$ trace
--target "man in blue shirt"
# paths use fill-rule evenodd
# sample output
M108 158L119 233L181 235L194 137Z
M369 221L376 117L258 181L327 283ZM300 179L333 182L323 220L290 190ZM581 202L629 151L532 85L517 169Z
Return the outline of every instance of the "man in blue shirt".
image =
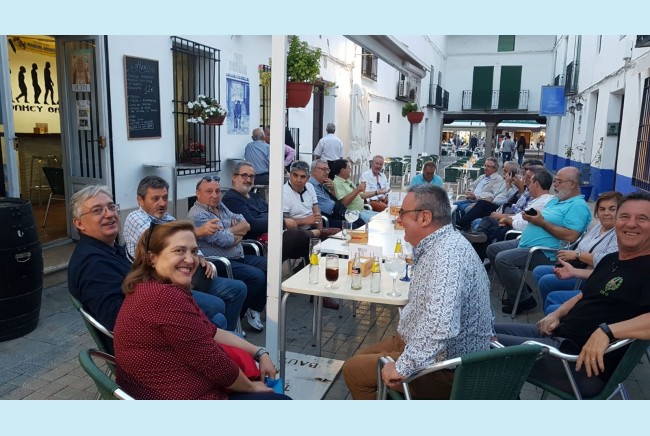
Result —
M589 208L580 192L580 171L574 167L566 167L559 170L553 181L555 192L555 198L550 201L542 211L533 215L522 212L522 218L529 223L524 229L520 239L499 242L488 246L487 255L507 293L508 297L503 303L503 313L512 313L513 305L522 277L523 271L530 248L535 246L558 247L561 241L575 241L587 228L591 220L591 214ZM529 267L532 271L537 265L552 264L555 260L555 254L538 251L533 254ZM521 300L517 308L517 312L535 308L536 302L527 288L522 291Z
M438 186L443 187L443 180L440 176L436 175L436 165L433 161L429 161L423 164L422 173L417 175L413 177L410 183L410 187L416 186L422 184L429 184Z
M317 196L318 204L322 215L328 218L330 227L338 228L342 228L345 219L344 214L345 207L341 205L339 210L335 210L337 200L334 194L334 187L332 179L329 176L330 171L328 163L325 159L316 159L311 164L309 181L314 187ZM355 229L364 225L364 221L360 218L352 224Z
M246 145L244 156L245 160L252 164L256 172L256 183L259 185L268 185L269 181L269 170L270 148L269 144L264 140L265 138L264 132L262 128L257 128L253 130L252 137L253 141Z

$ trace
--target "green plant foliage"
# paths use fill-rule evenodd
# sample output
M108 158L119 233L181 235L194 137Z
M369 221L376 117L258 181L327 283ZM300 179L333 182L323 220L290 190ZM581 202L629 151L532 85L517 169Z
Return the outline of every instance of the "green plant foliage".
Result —
M413 112L418 112L419 108L417 104L413 102L407 102L402 108L402 116L405 117L408 113Z
M320 74L320 67L321 49L311 50L306 42L300 40L295 34L290 37L289 50L287 54L287 81L314 83Z

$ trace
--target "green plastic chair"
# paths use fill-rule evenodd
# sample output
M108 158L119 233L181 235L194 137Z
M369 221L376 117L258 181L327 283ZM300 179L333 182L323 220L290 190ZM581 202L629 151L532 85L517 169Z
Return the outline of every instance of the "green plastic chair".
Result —
M444 369L455 368L454 377L450 400L514 400L518 398L522 388L535 362L544 353L544 347L537 345L518 345L509 347L497 348L468 354L431 365L414 373L403 382L404 394L387 388L381 377L381 369L388 362L393 360L389 357L380 357L378 363L378 388L377 399L412 399L410 394L409 383L425 375Z
M527 381L543 390L542 399L546 398L547 394L551 393L561 399L572 400L607 400L619 395L625 400L629 400L629 395L623 383L629 376L646 352L650 344L650 340L635 340L627 339L617 341L611 344L605 352L608 353L629 345L627 350L609 379L598 394L588 397L582 395L573 376L574 362L578 360L578 355L571 355L563 353L551 346L533 341L528 341L523 344L539 345L547 349L549 358L556 358L562 361L572 392L565 391L551 384L546 380L540 379L530 375Z
M114 356L94 349L82 350L79 355L79 362L86 373L91 377L98 389L101 399L108 400L133 400L133 398L121 389L119 385L99 368L93 359L94 358L102 360L108 365L114 366Z
M81 303L74 296L70 295L73 306L78 310L83 320L85 325L95 342L99 350L110 355L113 351L113 333L106 328L87 312ZM113 371L113 367L109 365L110 370Z

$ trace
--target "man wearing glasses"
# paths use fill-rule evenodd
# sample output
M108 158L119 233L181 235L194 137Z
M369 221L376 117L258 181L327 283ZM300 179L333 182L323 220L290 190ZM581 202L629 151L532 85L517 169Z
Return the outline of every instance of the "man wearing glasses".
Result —
M503 302L502 312L511 314L521 280L530 247L538 246L554 248L559 246L560 241L575 241L587 228L591 220L591 213L588 206L580 192L580 170L574 167L566 167L559 170L553 182L556 197L551 199L541 211L534 209L534 214L529 214L530 209L521 214L521 218L529 223L524 228L520 239L504 241L489 245L487 249L487 255L508 296ZM549 265L556 261L556 254L538 251L533 254L529 267L530 271L540 265ZM522 291L521 300L517 308L517 313L534 308L537 304L527 284Z
M371 205L373 211L382 212L388 205L388 191L390 191L390 187L387 179L383 172L384 162L384 157L377 155L373 157L370 169L361 174L359 181L366 183L366 193L374 194L370 197L366 197L366 201Z
M127 216L124 227L124 239L128 255L133 259L136 246L141 235L150 227L151 223L160 224L177 220L167 212L168 206L168 194L169 184L159 176L146 176L139 183L137 190L137 201L140 207ZM246 297L246 285L240 281L214 275L213 265L207 262L200 252L199 261L201 266L195 274L205 274L210 286L194 294L198 304L201 308L215 298L220 300L221 312L225 314L227 323L223 328L232 331L236 329L240 311ZM195 235L199 237L210 233L219 227L215 219L195 228ZM192 280L195 284L200 281Z
M383 381L391 388L399 387L402 381L418 370L438 362L468 353L489 349L492 332L492 313L489 298L489 280L481 262L468 241L451 226L451 213L447 194L440 186L420 185L410 188L403 202L398 221L405 229L405 240L414 247L413 275L410 283L408 303L402 309L396 335L359 351L343 365L342 372L353 399L375 399L377 390L377 361L380 356L389 356L396 362L389 362L383 368L381 374ZM410 385L413 396L418 399L449 399L454 375L453 371L443 370L421 377Z
M484 166L485 173L477 178L477 179L466 193L466 200L457 201L455 204L457 205L457 219L457 224L473 205L480 200L485 200L490 202L494 202L498 195L506 190L505 182L502 176L497 173L499 167L497 159L491 157L486 159Z
M188 217L198 228L208 222L216 220L217 228L197 238L198 246L206 256L219 256L228 258L231 263L232 272L235 279L243 281L247 287L247 294L240 316L245 317L248 323L254 329L259 331L263 330L263 324L260 317L260 312L264 309L266 302L266 278L267 264L265 256L245 255L241 241L250 230L251 226L242 215L231 212L221 201L220 177L207 176L202 178L196 185L196 192L197 200L188 213Z

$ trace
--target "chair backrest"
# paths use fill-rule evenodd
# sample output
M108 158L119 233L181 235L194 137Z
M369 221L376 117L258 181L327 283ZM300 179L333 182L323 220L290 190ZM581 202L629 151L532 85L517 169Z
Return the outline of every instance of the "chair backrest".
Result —
M73 305L79 312L86 327L97 346L102 352L109 354L113 352L113 333L100 323L91 315L87 311L83 306L80 301L70 294L70 297Z
M43 172L44 172L52 193L55 195L65 196L65 192L64 177L63 168L53 167L42 167Z
M94 349L89 350L82 350L79 355L79 362L84 370L94 381L98 389L102 399L107 400L132 400L134 399L121 389L119 385L100 369L92 358L100 359L114 367L114 356Z
M456 368L450 399L460 400L464 399L481 400L516 400L535 362L542 352L543 348L537 345L519 345L472 353L460 357L463 364Z

